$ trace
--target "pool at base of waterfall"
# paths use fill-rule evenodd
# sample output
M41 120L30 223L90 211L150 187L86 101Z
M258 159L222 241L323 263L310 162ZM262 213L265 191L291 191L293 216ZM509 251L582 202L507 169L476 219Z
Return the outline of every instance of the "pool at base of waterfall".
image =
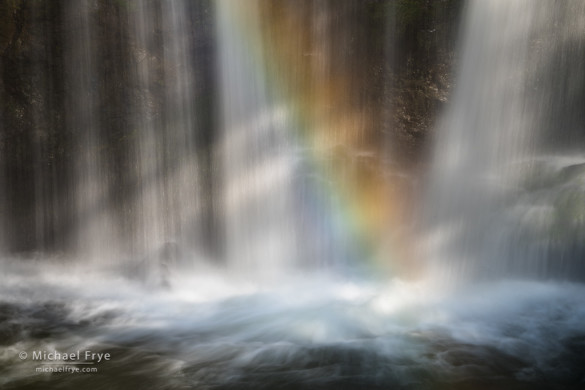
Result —
M153 289L106 272L65 272L63 266L38 268L34 271L4 272L0 286L0 388L5 389L325 389L573 389L585 387L585 286L559 282L509 280L450 288L438 281L405 282L398 280L383 283L313 274L258 281L209 269L176 276L170 289Z

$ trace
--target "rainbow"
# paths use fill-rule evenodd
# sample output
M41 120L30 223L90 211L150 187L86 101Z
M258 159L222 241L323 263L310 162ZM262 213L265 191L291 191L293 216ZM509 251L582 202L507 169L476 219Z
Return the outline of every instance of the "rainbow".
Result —
M266 79L271 95L279 97L292 107L296 141L309 151L306 163L311 171L329 180L314 189L312 210L328 210L332 236L344 239L351 236L352 258L374 272L406 277L418 274L418 268L410 238L405 232L406 216L410 206L403 180L393 179L385 158L386 154L384 142L380 142L380 132L376 132L376 109L356 99L354 91L360 87L359 82L347 69L337 69L329 55L328 39L313 39L311 18L306 19L305 8L288 6L283 2L258 0L245 2L222 0L216 2L237 31L241 44L255 58L256 72ZM332 204L333 195L338 201Z

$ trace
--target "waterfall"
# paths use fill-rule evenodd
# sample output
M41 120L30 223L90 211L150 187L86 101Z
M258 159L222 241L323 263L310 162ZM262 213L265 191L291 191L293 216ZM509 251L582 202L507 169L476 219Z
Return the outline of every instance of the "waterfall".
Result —
M370 19L372 10L355 1L340 6L334 1L307 3L297 8L288 3L249 2L245 6L231 2L150 1L116 2L83 0L75 3L34 3L28 7L39 16L29 23L35 28L34 40L48 35L51 41L38 67L23 67L23 74L40 82L29 104L35 121L18 136L24 140L8 157L23 161L8 161L2 172L1 204L6 211L1 240L8 253L59 255L101 262L122 262L147 260L168 244L213 256L217 263L225 260L231 268L255 273L284 274L293 269L360 263L360 256L380 252L388 227L397 221L386 221L394 202L384 200L390 192L386 180L386 136L376 130L382 87L370 92L368 86L379 81L379 74L358 76L362 60L373 62L385 60L379 52L369 53L362 21ZM375 32L383 31L379 20Z
M97 9L88 2L77 2L69 7L66 22L78 33L68 35L70 88L67 102L69 119L66 125L77 134L79 148L74 193L77 200L74 246L80 254L99 259L126 256L138 256L154 253L169 242L185 242L192 244L197 232L198 209L200 205L198 158L196 150L197 124L195 119L194 72L188 1L154 3L141 1L134 3L127 16L129 21L112 40L130 53L113 63L122 80L116 80L115 75L106 74L100 66L110 54L112 47L100 47L96 34L108 37L109 32L97 31L94 18L107 15L105 10ZM99 111L110 91L126 108L120 108L124 128L112 132L111 116L103 117ZM119 91L114 83L121 83L134 87L134 95L128 91Z
M0 2L0 388L268 389L576 389L584 385L585 367L585 0L471 0L465 3L459 53L450 42L463 0L396 0L13 0ZM443 107L437 131L428 128ZM450 74L453 61L458 65L451 90Z
M92 15L95 11L90 1L76 2L65 8L64 20L73 33L67 35L65 56L70 59L66 62L68 68L66 73L71 86L66 97L67 115L66 126L74 135L74 143L78 149L73 176L74 212L75 220L73 224L75 237L70 238L75 251L94 259L113 254L105 253L105 249L116 251L117 243L115 239L119 234L114 223L109 196L112 187L106 171L107 157L103 154L99 112L99 87L98 83L99 73L97 57L99 48L95 44L95 35L97 31Z
M20 7L34 39L46 40L46 48L33 47L30 66L23 64L15 75L31 85L20 97L22 125L26 130L13 137L11 152L3 159L0 195L2 225L0 242L3 252L28 256L33 252L50 258L53 254L99 262L136 260L151 256L169 243L180 245L183 249L205 251L203 241L210 216L201 209L210 208L210 190L203 189L202 172L210 170L209 158L202 151L202 142L212 130L204 128L212 114L213 97L208 91L212 76L213 54L208 50L210 38L202 38L212 23L203 15L208 4L182 1L116 3L81 0L56 4L40 2Z
M566 82L567 74L576 85L583 85L583 73L571 64L584 62L585 5L580 1L554 2L489 0L468 3L463 36L461 62L453 98L437 136L435 154L427 198L427 217L431 227L432 257L438 258L436 273L447 272L451 277L463 278L519 276L524 277L584 277L585 267L581 259L584 252L583 242L585 227L582 221L583 208L576 205L577 199L583 199L582 178L561 178L565 169L577 169L585 161L583 157L567 155L568 146L583 126L576 118L583 117L578 102L582 100ZM570 208L575 209L576 215L567 215ZM569 234L565 226L571 226L573 230Z
M199 169L196 140L198 129L195 114L196 110L194 65L191 45L192 33L189 22L190 13L187 1L162 2L158 4L142 1L137 2L131 23L133 27L132 35L135 43L134 51L137 61L134 75L140 94L140 104L131 120L136 136L132 146L135 190L132 229L134 233L129 239L137 247L132 250L139 253L151 253L169 242L193 243L197 229L201 193L199 189ZM160 82L164 82L164 91L157 90ZM160 37L153 32L160 28Z
M261 1L252 1L241 4L226 0L216 2L217 21L219 114L218 142L216 146L219 187L215 197L221 201L217 217L225 224L223 241L227 263L234 269L250 271L255 274L286 275L295 270L349 268L368 263L386 231L390 200L384 199L388 194L383 137L374 123L379 112L375 94L363 90L368 76L356 77L361 66L355 53L364 53L362 60L368 61L367 51L356 43L363 33L360 23L369 14L355 2L348 2L341 6L335 1L309 2L296 6L286 2L272 4Z
M219 1L217 7L218 17L217 30L219 50L219 80L221 112L219 157L222 175L221 193L225 231L226 258L229 264L241 270L249 270L255 273L282 273L293 267L299 255L297 251L297 212L292 199L295 195L294 182L297 171L296 161L297 147L293 139L293 126L290 108L274 88L275 79L270 81L266 61L267 49L263 47L260 27L258 2L248 2L245 6L237 5L230 1ZM242 34L257 45L249 47L243 39ZM238 25L244 19L247 26Z

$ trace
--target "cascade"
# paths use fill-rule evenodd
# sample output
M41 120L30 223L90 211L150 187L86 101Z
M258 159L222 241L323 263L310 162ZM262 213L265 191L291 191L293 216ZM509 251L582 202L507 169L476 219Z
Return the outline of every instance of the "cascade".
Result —
M186 1L156 2L140 1L126 6L82 0L51 5L41 3L29 5L33 36L47 36L50 43L45 51L38 51L23 75L35 81L36 94L28 114L31 118L29 132L13 142L15 159L3 173L0 200L3 211L2 248L7 253L51 257L55 255L99 263L147 257L173 242L189 249L199 246L204 235L202 205L210 202L202 189L201 172L210 169L198 146L207 131L198 115L201 111L201 95L210 82L210 54L206 53L208 65L202 65L193 41L194 31L192 20L201 11L200 6ZM45 23L48 10L56 14L51 16L62 24L57 27Z
M65 123L68 129L73 133L73 143L79 147L74 152L71 191L75 200L74 204L72 237L69 238L73 250L94 259L113 254L103 251L106 248L115 250L116 243L115 238L118 234L111 210L111 182L106 171L107 167L107 157L102 153L101 125L99 115L99 94L97 82L98 72L98 48L95 42L96 27L92 15L91 1L85 0L73 3L69 7L64 7L64 21L76 33L67 35L65 55L70 59L67 63L67 80L71 86L65 99L65 104L68 108Z
M293 270L346 268L360 263L359 256L370 257L369 253L356 253L363 235L374 236L367 223L385 218L384 200L385 182L382 165L385 151L371 139L377 134L372 123L377 106L365 108L367 101L359 96L363 88L352 75L359 62L345 58L343 63L335 63L336 56L343 58L352 48L351 35L360 32L359 25L348 17L363 18L363 13L355 13L357 3L348 3L339 8L334 2L308 3L296 8L286 2L272 5L262 1L249 1L245 5L223 0L217 2L218 83L220 114L216 161L219 185L216 196L220 203L218 218L225 224L223 241L227 264L240 271L247 270L254 274L286 275ZM354 200L370 194L376 218L363 218L366 207L356 206L357 218L346 211ZM341 20L330 17L335 12ZM297 35L291 28L303 32ZM379 236L371 240L378 244Z
M137 248L137 253L153 253L169 242L192 243L199 232L201 199L199 162L197 152L197 134L200 130L195 116L197 111L195 95L195 59L191 44L192 30L188 20L192 15L188 0L156 3L138 2L131 23L136 46L134 54L138 57L134 76L141 95L140 103L131 119L137 133L132 147L134 192L132 229L133 235L128 238ZM159 57L153 59L151 49L154 46ZM159 91L156 84L164 82L164 91ZM152 33L158 28L162 29L159 36Z
M248 269L254 272L286 272L298 257L297 248L297 213L293 199L295 195L294 182L297 171L296 161L297 147L292 137L293 125L289 108L270 83L275 81L268 80L264 48L261 43L258 3L254 1L244 6L228 1L219 1L217 9L218 15L217 29L219 50L221 119L220 152L223 184L221 190L223 219L225 224L225 249L228 263L242 270ZM243 18L248 24L246 34L257 46L248 48L243 40L240 23Z
M571 64L583 62L584 7L581 1L560 2L495 1L473 1L468 4L468 16L464 27L461 60L454 95L437 136L433 165L430 171L426 211L432 255L438 263L436 272L449 274L452 278L499 278L509 276L549 278L585 277L582 257L585 228L582 221L583 209L577 204L583 199L582 176L567 172L582 170L585 159L573 150L576 133L582 132L582 111L579 103L582 99L566 81L569 76L572 83L583 86L583 73Z

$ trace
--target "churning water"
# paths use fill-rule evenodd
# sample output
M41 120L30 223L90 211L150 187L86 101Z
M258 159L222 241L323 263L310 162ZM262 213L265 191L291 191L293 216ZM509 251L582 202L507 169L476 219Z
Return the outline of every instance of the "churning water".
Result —
M551 384L563 388L577 388L582 385L585 343L582 325L585 320L584 287L578 284L513 281L483 283L450 292L438 283L404 283L397 280L380 283L336 278L329 275L294 275L264 283L207 269L174 278L173 290L155 291L108 272L83 275L62 266L54 268L39 264L36 273L13 266L2 284L3 346L1 357L2 388L105 388L142 387L168 389L194 388L199 389L295 389L396 388L419 389L484 387L489 388L546 388ZM35 374L36 367L44 367L39 361L19 360L20 351L41 351L66 353L90 351L111 354L111 360L94 364L100 372L89 374Z
M98 147L106 125L92 91L95 55L90 48L93 23L87 14L93 3L81 0L65 12L64 20L74 24L69 50L80 66L69 71L68 126L77 130L74 142L81 155L71 178L75 234L66 254L15 256L6 249L0 269L0 387L8 389L132 388L175 389L581 389L585 384L585 158L575 135L582 129L579 94L568 81L583 86L585 7L583 2L479 0L467 4L457 87L441 125L416 227L419 236L399 244L414 247L423 276L414 282L371 261L385 247L390 263L406 251L387 244L399 229L393 213L381 213L386 223L363 217L371 210L391 210L390 201L370 182L396 177L375 150L363 150L364 117L342 96L347 85L327 54L327 15L337 3L312 2L310 30L290 38L284 25L269 26L266 3L251 1L246 8L227 0L216 1L218 120L211 165L203 168L195 133L202 131L194 107L197 61L188 48L198 29L189 30L190 2L134 2L126 33L136 60L125 72L141 98L129 117L129 125L138 130L119 142L127 147L125 161L114 165ZM223 254L199 251L204 206L212 207L202 194L206 174L211 177ZM73 367L98 369L91 373L51 373L37 369L66 366L67 361L35 358L40 353L77 353L83 357ZM312 51L302 55L305 68L294 62L283 43L300 44L307 34L316 41ZM38 220L38 236L45 234L44 224L59 222L59 217ZM110 355L107 360L83 359L86 351ZM40 215L49 215L50 203L39 200ZM331 101L340 104L348 112L328 112ZM352 185L352 172L369 177ZM159 46L159 55L150 57L147 48ZM48 187L42 175L35 175L39 187ZM116 188L125 190L125 198L116 197ZM352 240L352 233L372 240ZM339 148L351 163L339 158Z

